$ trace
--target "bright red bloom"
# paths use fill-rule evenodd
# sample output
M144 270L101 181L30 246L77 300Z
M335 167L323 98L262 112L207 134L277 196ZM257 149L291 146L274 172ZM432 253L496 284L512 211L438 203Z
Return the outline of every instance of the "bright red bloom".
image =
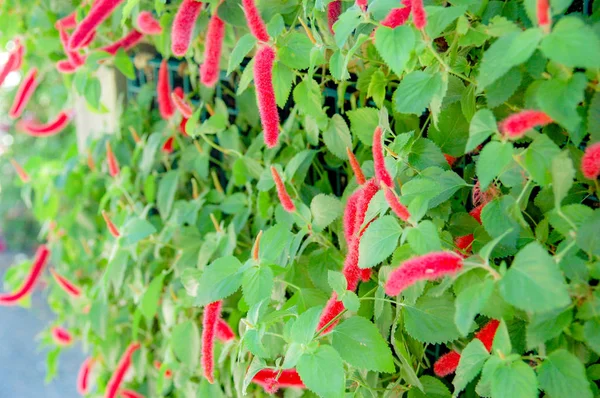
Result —
M223 319L220 318L217 320L215 334L216 332L216 338L220 340L225 342L228 341L235 339L235 334L233 330L229 325L228 323L223 320Z
M146 397L142 394L132 390L126 389L122 389L124 390L120 390L120 396L123 398L144 398Z
M444 158L445 158L449 166L452 167L455 162L456 162L457 158L446 154L444 154Z
M120 39L108 45L101 48L101 50L113 55L117 53L119 49L123 48L124 50L128 50L136 45L143 39L144 35L140 32L134 29Z
M345 308L342 301L338 301L337 295L334 291L331 297L328 301L322 313L316 330L319 331L340 314ZM337 321L332 323L324 330L323 334L329 333L337 325Z
M203 316L202 345L202 363L205 377L212 385L214 382L214 342L217 326L217 322L220 317L222 301L217 301L206 305Z
M137 24L138 28L143 34L150 35L158 35L162 33L162 28L158 20L155 19L153 15L150 11L143 11L138 14L137 20Z
M342 9L342 2L339 0L334 0L328 4L327 10L328 26L331 33L334 34L333 27L333 26L337 21L341 13Z
M96 31L93 31L89 33L81 44L81 48L83 48L88 47L91 42L95 39L96 35Z
M155 369L160 370L162 366L162 363L159 361L155 360L153 363ZM172 372L170 369L166 369L165 373L164 371L164 376L167 378L171 378L172 376Z
M70 64L77 68L85 63L85 57L81 56L78 51L74 51L69 49L69 36L65 29L59 29L59 35L64 51L67 56L68 60Z
M168 154L169 154L173 152L174 136L170 136L164 143L161 149L163 153Z
M181 121L179 125L179 129L182 134L182 135L187 137L188 135L185 130L188 119L189 118L182 117Z
M299 375L295 369L285 369L280 372L273 369L262 369L256 374L251 382L261 385L267 394L274 394L280 388L292 387L297 388L306 388L303 383Z
M362 193L359 197L357 204L357 210L356 214L354 232L357 234L359 239L368 225L362 228L362 224L364 223L367 210L369 205L375 194L379 191L379 187L375 181L375 179L371 179L361 186Z
M390 273L389 278L385 286L386 295L395 296L399 294L408 287L421 280L434 280L446 275L451 275L456 273L462 268L463 262L462 257L452 252L434 252L415 257L404 262L397 268Z
M106 141L106 151L107 161L109 172L109 173L113 178L115 177L119 174L120 170L118 161L112 150L112 148L109 141Z
M354 238L350 243L348 249L345 260L343 270L342 270L347 282L347 290L353 291L357 288L359 280L361 279L362 274L361 270L358 265L359 259L359 238Z
M458 366L461 356L457 351L451 351L438 358L438 359L434 364L434 373L439 377L444 377L455 372Z
M8 58L6 62L2 67L0 70L0 87L10 72L14 70L17 60L15 56L11 53Z
M265 24L257 8L254 0L242 0L243 9L248 23L248 26L252 34L260 41L264 42L268 42L270 38Z
M72 64L67 60L60 60L55 64L58 71L62 74L71 74L75 72L79 67Z
M119 390L124 377L132 362L132 354L140 348L140 344L136 342L130 344L123 355L120 359L115 370L107 384L105 392L105 398L115 398Z
M86 17L76 27L69 41L69 49L74 50L83 47L85 40L89 39L89 35L93 31L108 18L111 14L124 0L96 0Z
M581 169L584 176L589 179L593 180L597 179L600 174L600 142L587 146L581 162Z
M56 21L54 26L57 30L64 29L72 29L76 27L77 26L76 15L77 14L75 11L70 14Z
M171 98L171 87L169 79L169 74L167 60L164 58L159 69L157 85L157 98L159 109L160 114L163 119L167 120L171 118L175 112L175 108L173 102Z
M258 50L255 56L254 77L257 99L261 122L263 129L265 142L268 148L272 148L276 146L278 142L279 132L279 116L274 92L272 71L275 58L275 50L269 46L265 45Z
M362 11L366 11L368 3L368 0L356 0L355 3Z
M346 149L350 164L358 184L361 185L365 183L366 179L358 162L355 156L351 150L351 149L347 147Z
M373 136L373 144L372 148L375 173L376 179L384 184L390 188L394 187L394 182L387 169L385 165L383 149L382 142L382 129L378 126L375 130Z
M482 224L481 217L481 213L483 209L487 203L482 203L470 211L469 213L472 217L476 219L479 224Z
M183 91L181 87L176 87L171 94L171 99L173 103L177 109L181 114L186 121L192 116L193 110L190 104L185 101Z
M526 132L537 126L543 126L553 122L553 121L545 112L534 110L525 110L518 113L513 114L502 121L499 125L501 131L507 138L518 139L525 135Z
M356 225L356 217L357 207L359 199L362 194L362 190L358 189L348 198L344 212L343 220L344 234L346 242L349 246L353 239Z
M36 137L48 137L59 133L70 123L72 116L72 110L65 110L67 111L62 111L52 120L44 124L40 124L30 120L23 120L19 121L18 126L22 131L29 135Z
M400 202L393 189L389 188L384 184L382 183L382 187L384 191L384 195L386 200L396 215L402 220L406 222L410 218L410 214L407 208Z
M13 119L17 119L21 114L25 108L34 92L38 84L37 77L37 68L30 68L30 70L23 80L21 84L18 89L12 105L9 112L9 117Z
M4 305L7 306L16 304L21 299L31 293L37 282L50 256L50 251L46 245L41 245L37 250L29 273L20 287L15 291L11 293L6 293L0 294L0 305Z
M410 16L411 9L410 5L405 7L392 9L388 14L381 22L382 25L391 28L395 28L399 26L404 25Z
M491 352L492 346L495 335L500 323L498 320L492 319L485 325L475 334L475 338L479 339L483 344L488 352Z
M57 273L54 269L51 268L50 271L54 279L61 289L69 295L74 298L78 298L81 294L81 290L74 284L66 278Z
M204 60L200 68L200 79L203 84L208 87L212 87L217 83L220 72L220 63L223 41L225 33L225 25L222 19L218 16L216 10L210 20L206 36Z
M28 174L16 160L11 158L10 161L17 174L19 178L23 183L27 183L30 181L30 177Z
M115 225L111 220L107 212L103 210L102 215L109 231L113 237L118 238L120 237L120 233L118 229Z
M296 207L288 193L282 180L274 166L271 166L271 171L273 179L275 183L277 192L280 202L285 210L291 213L296 211Z
M537 0L537 15L538 25L544 29L545 31L549 31L550 27L551 21L550 7L549 0Z
M93 357L88 357L82 364L79 370L77 380L77 390L80 395L86 395L89 391L89 378L91 371L92 366L95 361Z
M472 244L474 240L474 238L473 234L469 234L469 235L462 236L455 238L454 242L456 247L461 250L457 253L461 255L462 255L463 252L469 254L472 252Z
M174 55L179 57L183 56L187 53L192 37L195 24L202 7L202 2L194 0L183 0L176 14L172 24L171 43L171 48Z
M413 21L417 29L422 30L424 29L427 23L427 15L424 9L423 4L423 0L412 0L411 5L411 10L413 17Z
M65 346L71 344L73 339L71 333L67 330L61 327L53 327L51 330L51 334L54 341L57 345Z

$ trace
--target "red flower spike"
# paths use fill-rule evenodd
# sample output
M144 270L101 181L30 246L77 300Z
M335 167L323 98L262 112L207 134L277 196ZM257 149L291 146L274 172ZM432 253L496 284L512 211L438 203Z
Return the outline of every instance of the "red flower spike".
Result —
M139 31L146 35L160 35L162 32L162 28L158 20L155 19L153 15L150 11L143 11L138 14L137 20L136 20Z
M361 228L365 220L366 213L369 205L375 194L379 191L379 187L375 181L375 179L369 179L362 187L361 185L362 192L357 203L357 210L356 214L354 232L358 235L359 239L368 225L363 228Z
M243 9L248 23L248 26L252 34L260 41L264 42L268 42L270 38L265 24L257 8L254 0L242 0Z
M474 240L474 238L473 234L469 234L469 235L462 236L455 238L455 242L454 240L455 246L461 250L456 252L461 256L463 252L467 254L471 254L472 250L472 244Z
M160 114L163 119L168 120L173 116L175 112L175 108L173 103L171 99L171 87L170 85L168 68L166 59L162 60L158 75L157 88L157 98L159 109Z
M410 15L411 9L410 5L410 1L403 1L403 4L405 4L405 7L392 9L388 14L381 22L382 25L391 28L395 28L399 26L404 25L407 21Z
M93 357L88 357L82 364L79 370L77 380L77 390L80 395L85 395L89 392L90 386L89 378L91 371L93 365L95 361Z
M38 84L37 78L37 68L32 68L25 77L22 82L18 89L12 105L9 112L9 117L12 119L17 119L21 114L25 108L34 92Z
M362 189L358 189L348 198L344 212L343 223L344 230L344 234L347 245L349 245L353 239L355 231L356 223L356 216L358 203L359 199L362 194Z
M546 32L550 32L551 18L550 7L549 0L537 0L537 15L538 25Z
M80 55L79 52L69 50L69 36L65 29L59 29L59 36L64 50L70 64L76 67L83 65L86 59Z
M76 16L76 12L72 12L72 13L56 21L54 26L57 30L64 29L72 29L76 27L77 25Z
M120 170L118 161L112 150L110 143L107 140L106 145L106 152L108 168L109 170L109 174L114 178L119 174Z
M6 293L0 294L0 305L8 306L16 304L20 300L31 293L37 282L50 256L50 251L46 245L41 245L37 250L29 273L26 277L22 285L15 291L11 293Z
M216 338L224 342L226 342L235 339L235 334L233 330L229 325L228 323L223 320L224 319L219 318L217 321L215 330Z
M340 314L345 308L342 302L337 300L337 295L334 291L331 297L328 301L322 313L318 324L316 330L319 331ZM329 333L336 326L338 322L337 321L330 324L323 332L323 334Z
M215 11L210 20L206 36L204 60L200 68L200 79L201 83L208 87L214 87L219 78L220 70L219 66L221 57L222 47L225 31L225 25L221 17L220 19L215 9Z
M217 322L220 317L222 301L217 301L206 305L203 316L202 345L202 363L205 378L212 384L214 383L214 342L217 326Z
M406 222L410 218L410 214L407 208L401 203L393 190L382 183L381 185L384 191L384 195L387 202L395 214L402 220Z
M513 139L517 139L523 137L526 132L537 126L543 126L553 122L553 121L545 112L534 110L525 110L512 115L503 120L499 125L502 134L508 138Z
M177 12L173 21L171 36L171 48L174 55L179 57L184 56L187 52L191 41L194 28L197 19L200 13L202 6L202 2L194 0L183 0Z
M444 153L444 158L445 158L449 166L451 167L453 166L457 159L458 158L445 154Z
M54 269L51 268L50 271L54 279L61 289L66 293L73 298L78 298L81 294L81 290L74 284L66 278L57 273Z
M177 87L171 94L171 99L173 103L177 109L181 114L186 121L192 116L193 112L191 105L186 102L184 98L183 91L181 87Z
M457 351L451 351L438 358L434 365L434 372L436 376L440 377L444 377L455 372L458 366L461 356Z
M102 215L109 231L113 237L118 238L120 237L120 233L118 229L115 225L111 220L106 212L107 211L102 210Z
M334 0L329 3L327 9L327 13L328 27L331 34L334 34L333 26L337 21L341 13L342 9L342 2L339 0Z
M69 44L70 51L83 47L84 43L91 33L109 17L112 13L124 0L96 0L91 9L84 19L76 27L70 39Z
M132 390L126 389L124 389L120 391L120 396L123 398L144 398L146 397L142 394Z
M275 167L271 165L271 171L273 179L275 183L278 196L281 203L284 209L288 212L292 213L296 211L296 207L288 193L283 182L280 177Z
M161 149L162 152L166 154L170 154L173 152L174 136L170 136L164 143Z
M463 261L462 257L452 252L435 252L424 255L415 257L404 262L397 268L390 273L389 278L385 286L386 294L390 296L396 296L408 287L421 280L434 280L446 275L452 275L459 271L463 265Z
M360 274L360 280L363 282L367 282L369 281L371 277L372 271L370 268L360 269L361 273Z
M30 182L30 177L28 174L16 160L11 158L10 161L17 174L19 178L23 183L27 183Z
M134 29L127 34L125 36L109 45L102 47L101 50L113 55L117 53L119 49L123 48L124 50L128 50L132 48L136 45L143 39L144 35L140 32Z
M600 174L600 141L587 147L581 161L581 169L584 176L588 179L593 180L597 179Z
M256 262L260 261L259 260L260 246L260 242L262 235L262 229L257 235L254 244L252 248L252 259Z
M153 363L155 369L160 370L162 366L162 363L159 361L155 360ZM164 373L164 376L167 378L171 378L172 376L172 372L170 369L166 369Z
M483 209L487 203L482 203L470 211L469 213L472 217L476 219L476 221L480 224L482 224L481 217L481 213Z
M362 275L362 270L358 267L359 257L359 238L354 238L349 245L348 252L345 259L344 266L342 272L346 279L347 283L347 290L355 291L357 287Z
M185 130L188 119L184 117L183 116L179 125L179 129L182 135L187 137L188 135Z
M394 183L385 165L384 158L383 148L382 143L382 129L378 126L375 130L373 136L373 144L372 148L374 164L375 172L376 179L384 184L390 188L394 187Z
M71 344L73 339L71 333L67 330L61 327L53 327L51 330L51 334L54 341L57 345L64 346L69 345Z
M12 53L8 58L6 63L2 66L2 69L0 69L0 87L10 72L14 70L17 63L17 59L16 58Z
M353 153L349 147L346 148L346 149L350 164L358 184L361 185L365 183L366 179L358 162L356 158Z
M72 64L67 60L63 60L59 61L55 64L58 71L62 74L73 74L79 67L76 66Z
M281 388L291 387L298 388L306 388L299 375L295 369L285 369L280 372L273 369L262 369L256 374L252 380L252 382L257 384L263 387L266 393L273 394Z
M426 27L427 21L427 15L424 9L423 4L423 0L412 0L411 5L411 11L413 16L413 20L414 24L417 29L422 30Z
M66 111L62 111L52 120L44 124L40 124L30 120L22 120L18 123L18 127L25 133L34 137L47 137L55 135L61 132L69 123L72 117L72 113L71 109Z
M279 132L279 116L274 92L272 71L275 58L275 52L273 48L266 45L261 47L255 55L254 78L256 89L257 100L261 122L264 134L264 141L268 148L272 148L276 146L278 142Z
M366 11L367 10L368 0L356 0L355 3L362 11Z
M120 359L115 370L107 384L105 392L105 398L115 398L120 389L120 387L124 377L132 362L132 356L140 347L140 343L134 342L129 345L125 352Z
M92 32L88 34L84 40L81 45L81 49L82 48L88 47L95 38L96 36L96 31L92 31Z
M498 320L493 319L485 325L475 334L475 338L479 339L483 344L488 352L491 352L492 346L495 335L500 323Z

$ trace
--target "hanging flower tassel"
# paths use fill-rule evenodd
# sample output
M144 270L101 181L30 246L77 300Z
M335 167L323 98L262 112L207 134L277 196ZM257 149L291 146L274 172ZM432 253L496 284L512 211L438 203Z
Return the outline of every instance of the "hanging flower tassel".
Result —
M50 256L50 251L46 245L42 245L37 249L32 266L22 285L15 291L11 293L6 293L0 294L0 305L13 305L23 298L29 295L33 290Z
M410 214L407 208L400 202L393 189L389 188L382 182L381 185L384 191L384 196L386 200L390 207L397 216L402 220L406 222L410 219Z
M261 122L264 134L264 141L268 148L272 148L277 145L279 136L279 116L274 92L272 71L275 58L275 52L273 48L266 45L261 47L255 55L254 78L256 89L257 100Z
M176 108L180 112L184 119L188 119L193 115L193 110L190 104L185 101L184 96L183 89L180 87L176 87L171 94L171 99Z
M77 390L80 395L85 395L89 393L90 387L90 376L93 365L95 361L93 357L88 357L82 364L79 370L77 380Z
M122 0L96 0L91 8L90 12L86 16L75 29L69 41L69 46L70 50L75 50L84 46L85 41L89 39L89 35L110 16L115 9L124 1Z
M253 377L252 382L257 384L263 387L266 393L270 394L274 394L281 388L285 388L289 387L305 389L306 388L301 379L298 373L295 369L285 369L280 371L273 369L262 369Z
M243 9L248 23L248 26L252 34L260 41L264 42L268 42L270 38L265 24L257 8L254 0L242 0Z
M194 0L183 0L176 14L172 24L171 41L171 50L174 55L180 57L184 56L187 52L191 41L194 28L202 7L202 2Z
M393 188L394 184L393 180L387 169L385 164L384 157L382 142L382 129L378 126L375 130L373 136L373 144L372 149L375 172L376 179L390 188Z
M67 330L61 327L53 327L51 330L51 334L53 339L56 344L62 346L66 346L71 344L73 340L71 333Z
M171 88L169 78L169 74L167 60L164 58L159 69L157 85L157 97L159 112L162 118L166 120L170 119L175 113L175 108L171 98Z
M112 236L116 238L120 238L120 233L118 229L115 225L111 220L107 212L103 210L102 215L106 224L107 228Z
M18 122L18 128L28 135L35 137L47 137L55 135L61 132L69 123L71 121L73 112L70 109L65 111L62 111L52 120L44 124L40 124L30 120L22 120Z
M217 301L206 305L203 316L202 345L202 363L205 377L212 385L214 382L214 342L217 326L217 322L220 317L222 301Z
M138 44L142 40L144 36L141 32L134 29L120 39L108 45L101 48L101 50L110 54L114 56L121 48L126 51L132 48Z
M161 151L167 155L172 153L174 149L173 147L174 145L174 136L170 136L164 143L161 149Z
M81 294L81 289L79 288L73 283L66 278L62 276L51 267L50 271L54 279L61 289L66 293L73 298L78 298Z
M223 319L220 318L217 320L215 334L216 332L216 338L224 342L226 342L235 339L235 334L233 330L229 325L228 323L223 320Z
M536 6L538 24L542 29L546 33L550 32L551 20L551 16L549 0L537 0L537 8Z
M37 77L37 68L32 68L25 77L22 82L17 91L15 98L11 107L9 111L9 117L12 119L17 119L22 113L28 103L36 88L38 84Z
M105 398L116 398L123 380L127 371L131 365L132 361L132 357L135 352L140 348L140 343L134 342L129 345L125 352L120 359L114 372L108 382L106 387L105 394Z
M286 211L292 213L296 211L296 207L288 193L282 180L274 166L271 166L271 171L273 179L275 183L278 196L281 204Z
M584 176L588 179L593 180L597 179L600 174L600 141L587 147L581 161L581 169Z
M365 183L366 179L358 162L354 154L351 149L347 146L346 150L349 160L352 169L358 184L361 185Z
M158 20L155 19L153 15L150 11L143 11L138 14L136 22L139 30L144 34L149 35L160 35L162 32L162 28Z
M113 178L117 177L120 171L119 164L117 159L112 150L112 148L109 141L106 141L106 154L109 173Z
M525 110L512 115L503 120L499 125L501 131L507 138L516 139L523 137L526 132L536 127L547 125L553 121L547 114L541 111L533 110Z
M408 21L411 11L411 4L410 0L403 0L402 3L404 7L392 9L384 19L380 23L384 26L391 28L395 28L399 26L403 25Z
M327 13L328 27L331 34L334 34L333 26L337 21L341 13L342 9L342 2L339 0L334 0L329 3L327 9Z
M412 0L411 5L411 11L413 16L413 20L414 24L417 29L422 30L426 27L427 21L427 15L425 10L423 6L423 0Z
M225 33L225 25L215 10L215 11L210 20L206 36L206 40L204 56L204 61L200 68L200 77L201 83L208 87L214 87L218 80L220 72L219 66L221 58L222 46Z

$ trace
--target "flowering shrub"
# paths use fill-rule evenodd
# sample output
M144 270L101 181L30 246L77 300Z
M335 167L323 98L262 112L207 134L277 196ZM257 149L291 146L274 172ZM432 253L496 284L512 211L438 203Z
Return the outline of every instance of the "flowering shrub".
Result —
M30 16L36 1L3 2L0 28L9 53L0 80L16 69L24 76L19 88L9 92L15 136L27 135L22 145L14 145L14 164L24 198L41 225L38 255L6 272L0 305L28 305L32 291L42 289L57 316L42 341L55 347L47 356L50 377L56 372L58 354L79 341L87 352L76 386L82 395L111 397L206 397L280 394L311 397L435 396L536 397L590 397L598 395L600 344L600 214L598 208L600 163L600 6L566 0L452 1L227 0L154 2L99 0L69 4L52 2ZM85 98L89 109L104 113L97 71L100 65L113 66L131 79L144 62L135 57L140 42L152 45L163 58L156 79L124 103L119 130L76 150L71 146L44 159L29 152L28 143L73 138L72 118L77 98ZM47 92L61 78L71 95L49 102ZM181 60L178 78L170 77L169 60ZM190 79L192 90L183 90L181 79Z

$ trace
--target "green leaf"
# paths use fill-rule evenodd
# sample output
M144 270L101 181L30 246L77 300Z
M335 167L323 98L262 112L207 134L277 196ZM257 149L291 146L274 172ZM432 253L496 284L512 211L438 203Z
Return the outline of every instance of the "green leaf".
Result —
M405 313L405 329L413 338L421 342L433 344L437 344L455 340L459 337L459 333L454 324L454 317L455 309L453 297L448 291L438 297L422 296L418 299L414 306L405 305L404 309Z
M584 326L583 333L585 341L587 344L595 353L600 355L600 320L597 318L586 321Z
M292 326L290 337L292 342L305 345L311 342L317 330L317 326L319 322L323 307L317 306L318 307L313 307L302 313L296 320Z
M429 6L426 7L427 17L427 24L425 30L428 36L433 39L439 37L442 32L459 17L467 11L467 6L453 6L445 7Z
M361 141L361 142L367 146L372 146L373 138L373 134L379 122L379 117L378 110L374 108L364 107L349 111L346 114L350 121L352 134L358 137Z
M483 344L479 339L473 339L462 351L458 367L456 371L456 375L453 380L454 389L454 394L456 395L460 392L479 374L490 355Z
M328 284L338 296L342 296L346 292L347 288L347 281L343 273L335 271L329 270L327 274Z
M150 322L155 315L158 309L159 301L162 291L164 277L165 275L161 273L153 279L144 293L140 301L140 309L145 318Z
M394 108L397 112L421 115L430 103L434 96L442 87L442 79L440 74L432 74L421 71L413 71L403 78L394 94Z
M443 153L456 157L464 155L466 146L469 136L469 124L462 113L460 104L456 103L444 109L440 114L437 127L431 124L428 130L428 136L432 141L436 143Z
M322 107L322 94L319 85L312 79L304 79L293 89L293 96L294 102L298 105L299 109L307 115L314 117L318 121L322 118L327 118Z
M348 38L357 27L361 23L362 15L361 11L355 8L353 9L351 8L339 16L338 20L333 26L335 42L338 47L342 48L346 42Z
M579 359L569 352L563 349L560 349L551 353L542 363L538 369L538 379L542 390L552 397L565 397L592 398L593 396L589 381L587 380L585 368Z
M174 199L177 188L179 175L178 170L173 170L166 173L161 179L159 183L158 189L157 200L157 205L161 216L163 220L167 219L170 213L173 206Z
M480 109L474 114L469 127L469 137L466 146L466 151L467 153L472 151L481 144L491 135L498 132L497 123L494 115L490 109Z
M310 206L313 217L313 226L317 232L321 231L342 215L343 210L343 206L339 199L333 196L322 194L318 194L313 199Z
M380 263L390 256L397 246L399 237L403 231L399 224L396 216L387 215L373 221L366 230L359 243L359 262L358 264L360 268L370 268Z
M385 62L392 70L396 75L401 76L413 50L415 45L415 36L412 29L408 26L400 26L393 29L385 26L381 26L376 30L375 37L375 47Z
M480 65L478 81L478 89L482 90L493 83L507 72L513 67L521 64L527 61L534 52L538 44L542 38L542 31L536 27L522 32L515 32L499 38L485 52Z
M273 287L274 279L273 270L268 266L264 265L259 267L252 267L243 273L242 288L245 301L250 307L265 299L270 298Z
M560 207L562 201L567 195L573 184L573 181L575 177L575 170L573 166L573 163L567 151L563 151L552 159L551 167L552 183L552 187L554 195L555 203L556 208Z
M242 283L243 275L241 271L242 265L236 257L228 256L216 260L206 267L199 281L195 303L198 306L203 306L208 304L225 298L236 292Z
M534 398L538 397L538 382L535 373L532 368L520 360L513 362L500 365L495 371L491 380L491 393L493 398Z
M313 352L304 353L300 358L297 364L297 370L306 387L323 398L340 398L344 397L345 385L345 374L342 360L336 350L328 345L321 345Z
M440 380L434 377L427 375L423 375L419 379L423 387L424 391L419 390L418 386L413 384L412 388L408 392L408 398L451 398L452 395L444 383Z
M90 77L86 82L84 96L88 104L95 110L99 110L101 105L100 101L101 95L101 84L98 78L94 77Z
M591 99L588 111L587 120L587 124L588 130L590 134L591 140L595 142L600 141L600 92L596 91Z
M131 60L124 49L120 48L117 52L114 58L114 63L118 70L129 79L135 79L135 69L133 64Z
M290 94L292 85L294 80L294 75L292 71L286 66L279 62L276 62L273 68L273 83L277 105L281 108L284 108L286 104Z
M491 141L482 149L476 165L476 170L480 185L482 190L486 190L489 185L496 177L500 175L505 168L509 165L512 160L513 154L513 145L509 142L502 143L497 141Z
M560 154L560 148L546 135L538 135L533 142L525 152L523 162L526 169L532 177L535 182L543 186L549 185L552 181L551 169L553 158Z
M310 56L313 45L310 39L304 34L292 31L292 33L284 36L280 46L278 47L277 56L280 61L291 69L307 69L310 65Z
M373 100L377 106L382 109L386 95L388 80L388 78L382 70L378 69L371 77L368 87L367 92L367 96L373 98Z
M392 353L388 345L379 332L376 326L365 318L359 316L355 316L347 320L335 327L332 333L332 345L344 360L354 367L361 369L372 371L391 373L395 371L394 363Z
M493 339L491 351L496 353L499 352L505 356L512 352L512 345L510 337L506 323L503 319L501 319Z
M461 291L456 298L456 304L455 323L462 336L467 336L471 329L475 316L484 308L494 289L494 280L488 279L483 282L474 284Z
M348 159L346 148L352 148L352 139L349 128L341 115L335 114L331 119L326 130L323 133L323 138L327 148L332 153L337 157L344 160Z
M520 71L517 67L513 67L504 75L486 88L486 94L488 107L493 108L501 105L511 97L520 85L522 81L522 75Z
M255 37L249 33L240 38L231 52L229 58L227 72L228 76L232 71L236 70L244 59L256 45L257 41Z
M532 315L526 329L526 340L528 349L533 349L549 340L558 336L571 324L573 317L571 309L560 309L558 310Z
M156 232L156 228L152 224L145 220L137 217L131 219L122 227L121 231L122 237L121 242L125 245L129 245L134 244L148 237Z
M557 264L544 248L538 242L532 242L519 251L515 257L511 266L499 283L500 291L504 299L517 308L534 313L543 312L567 306L571 302L566 284Z
M410 229L407 234L406 238L412 250L415 254L422 255L430 252L442 250L442 247L437 228L430 220L424 220L415 227Z
M176 357L190 369L195 369L198 365L198 361L200 357L200 335L196 323L189 320L175 326L172 331L171 338L171 347Z
M538 87L536 93L536 99L540 108L554 120L570 131L576 130L581 122L581 118L577 110L579 103L583 101L587 83L587 79L583 73L575 73L572 78L568 81L553 79L541 82Z
M567 16L560 19L552 29L551 33L543 39L540 48L544 55L551 60L562 64L569 67L594 68L600 68L600 40L596 32L579 17L571 16Z
M577 232L576 241L579 248L591 255L600 256L600 234L597 232L600 231L600 210L596 209L591 217L582 223Z

